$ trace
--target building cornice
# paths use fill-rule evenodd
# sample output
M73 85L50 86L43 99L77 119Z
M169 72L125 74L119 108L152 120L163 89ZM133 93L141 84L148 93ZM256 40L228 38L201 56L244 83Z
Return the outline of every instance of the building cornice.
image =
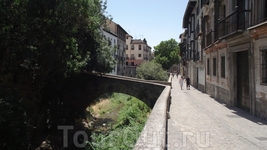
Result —
M219 42L217 43L212 44L209 48L208 47L205 51L206 54L211 53L215 51L217 51L221 49L225 48L229 45L224 42Z
M257 25L249 28L247 29L250 30L250 36L254 38L256 40L257 40L259 36L264 35L266 35L267 33L267 22L263 22L263 23Z

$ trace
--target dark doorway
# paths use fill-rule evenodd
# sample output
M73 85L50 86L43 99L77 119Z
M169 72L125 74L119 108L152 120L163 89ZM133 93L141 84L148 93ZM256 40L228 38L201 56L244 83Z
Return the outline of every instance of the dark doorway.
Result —
M236 54L237 60L236 58L237 62L237 107L238 107L247 111L250 111L250 103L249 78L249 70L248 55L248 51L241 51L243 52L239 52Z

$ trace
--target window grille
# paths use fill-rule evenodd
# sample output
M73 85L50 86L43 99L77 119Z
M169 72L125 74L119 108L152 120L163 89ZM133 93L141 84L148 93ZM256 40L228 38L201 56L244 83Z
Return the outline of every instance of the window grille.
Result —
M221 78L225 78L225 56L221 56Z
M216 58L213 58L213 76L216 76Z
M267 48L266 48L262 50L261 49L262 56L262 60L261 63L262 61L261 66L261 83L266 84L267 84Z
M208 57L207 62L207 75L210 75L210 61Z

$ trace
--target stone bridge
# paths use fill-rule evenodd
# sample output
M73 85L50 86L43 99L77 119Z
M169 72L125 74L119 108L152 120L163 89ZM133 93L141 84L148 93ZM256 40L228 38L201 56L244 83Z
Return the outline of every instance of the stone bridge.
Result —
M74 87L78 87L81 89L71 89L75 94L75 90L79 91L83 91L82 92L78 92L76 93L81 93L83 94L79 96L79 102L75 101L71 102L77 109L81 110L85 110L87 106L89 106L91 102L100 96L106 93L115 92L127 94L135 97L139 99L149 106L152 109L158 98L162 92L165 88L167 86L171 84L170 82L155 81L151 81L134 78L122 76L103 74L102 75L98 74L85 73L81 75L75 80L74 81L76 82Z
M91 101L106 93L113 92L117 92L127 94L135 97L139 99L148 105L152 110L152 111L142 132L136 144L134 149L138 150L143 149L152 148L161 149L165 149L166 145L167 116L170 103L171 81L171 77L168 82L154 81L143 80L129 77L105 74L105 75L94 74L84 73L75 80L74 87L79 87L80 89L72 88L74 94L76 89L80 94L83 90L82 95L79 95L79 102L75 101L72 101L72 106L76 106L76 110L83 111L93 102ZM152 142L151 138L155 138L155 133L157 138L156 143Z

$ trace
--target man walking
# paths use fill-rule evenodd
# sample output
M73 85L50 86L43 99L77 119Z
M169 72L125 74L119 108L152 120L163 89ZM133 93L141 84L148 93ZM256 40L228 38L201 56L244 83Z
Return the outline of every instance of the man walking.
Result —
M186 84L187 90L190 90L190 81L189 74L186 79Z

